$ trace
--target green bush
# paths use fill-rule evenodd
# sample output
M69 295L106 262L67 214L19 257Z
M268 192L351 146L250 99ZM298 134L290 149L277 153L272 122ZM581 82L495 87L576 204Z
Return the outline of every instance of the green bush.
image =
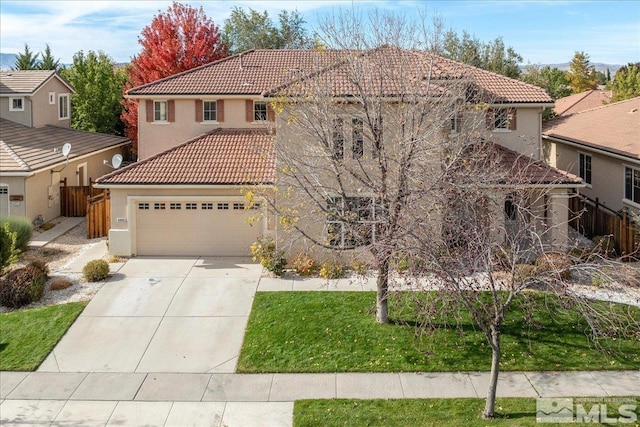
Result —
M20 253L16 246L16 233L10 230L6 224L0 224L0 276L4 271L5 267L17 260Z
M104 260L100 259L96 259L88 262L83 268L83 275L86 280L90 282L94 282L99 281L104 279L108 277L109 271L109 264Z
M20 250L26 249L28 242L32 239L33 229L31 222L27 218L23 217L8 217L0 220L0 225L4 225L8 226L9 230L16 233L16 248Z
M330 260L332 261L327 261L321 264L319 272L319 276L325 279L338 279L344 277L346 271L345 266L340 263L339 261L335 260Z
M25 267L14 270L8 273L0 282L0 304L8 307L15 308L21 307L40 300L43 295L47 279L46 266L41 262L34 262Z
M293 267L298 274L302 276L308 276L313 274L316 268L316 261L310 256L306 254L301 253L296 256L292 262Z
M259 261L261 265L269 271L279 276L283 274L287 261L284 255L284 251L277 249L274 239L270 237L261 237L251 245L251 252L254 261Z

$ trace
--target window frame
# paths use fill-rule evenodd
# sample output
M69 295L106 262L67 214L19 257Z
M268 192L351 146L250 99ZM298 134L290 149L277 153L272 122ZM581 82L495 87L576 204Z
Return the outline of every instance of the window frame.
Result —
M327 208L327 217L325 221L325 227L328 246L338 249L353 249L360 247L367 246L376 242L377 238L376 234L377 226L381 221L378 219L379 213L379 204L374 196L331 196L326 198ZM364 241L359 242L357 236L349 236L350 228L347 218L351 213L355 213L355 221L350 221L359 227L366 226L367 235L364 237ZM363 204L362 201L368 201Z
M508 108L495 108L493 109L492 126L492 130L505 131L511 130L509 128L510 113Z
M49 101L49 105L55 105L56 101L56 92L50 92L48 93Z
M351 118L351 147L352 159L357 160L361 160L364 156L364 119L358 116L356 116Z
M24 97L9 97L9 111L16 112L20 112L25 111L24 101ZM18 108L14 107L14 101L18 101L19 99L20 103L20 107Z
M624 194L623 202L636 206L640 207L640 168L629 165L624 165L623 196Z
M164 100L153 100L153 123L169 123L168 116L168 101ZM164 119L160 117L162 117L162 107L159 111L156 106L160 106L164 103Z
M592 179L593 159L591 155L579 151L579 175L587 185L590 188L592 184Z
M70 120L70 93L59 93L58 96L58 120ZM63 116L63 109L65 114Z
M216 100L202 100L202 119L203 123L218 123L218 109L217 105L218 101ZM213 113L214 118L207 118L207 113L211 114ZM209 110L206 108L207 104L213 105L213 109L210 108Z
M256 122L266 122L268 119L268 110L267 103L266 101L254 100L253 103L253 121ZM265 118L261 118L263 113ZM258 107L260 107L260 111L259 112ZM264 107L264 111L262 111L263 106Z

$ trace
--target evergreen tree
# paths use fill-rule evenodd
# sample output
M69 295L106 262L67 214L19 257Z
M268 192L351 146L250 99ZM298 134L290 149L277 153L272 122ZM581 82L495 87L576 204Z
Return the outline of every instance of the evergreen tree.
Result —
M640 96L640 62L635 63L630 63L627 65L622 67L616 72L612 84L612 90L613 94L612 98L612 102L622 101L623 100Z
M575 94L591 90L596 89L598 84L596 71L594 67L590 64L589 55L582 52L576 52L574 58L571 60L568 75L569 83L573 93Z
M40 53L42 59L38 65L38 69L43 70L57 70L60 68L59 59L55 59L51 52L49 44L46 44L45 51Z
M39 54L32 52L29 47L26 42L24 51L18 54L13 70L33 70L38 69L38 58Z

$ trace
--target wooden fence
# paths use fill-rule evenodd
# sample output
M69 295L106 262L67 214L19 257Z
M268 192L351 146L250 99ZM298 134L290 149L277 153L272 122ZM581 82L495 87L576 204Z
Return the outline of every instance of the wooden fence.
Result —
M61 216L70 217L82 217L87 215L87 200L91 197L95 196L103 192L104 190L93 188L91 180L88 186L67 186L67 177L61 181L60 193L61 203Z
M624 257L635 258L637 259L640 255L640 230L631 220L628 213L624 210L619 213L612 210L600 204L598 199L592 200L583 195L570 198L569 208L570 224L572 226L582 234L590 238L597 236L611 236L617 254Z
M87 215L86 227L87 229L87 238L90 239L107 236L110 226L110 200L108 191L101 192L101 194L88 198L86 207Z

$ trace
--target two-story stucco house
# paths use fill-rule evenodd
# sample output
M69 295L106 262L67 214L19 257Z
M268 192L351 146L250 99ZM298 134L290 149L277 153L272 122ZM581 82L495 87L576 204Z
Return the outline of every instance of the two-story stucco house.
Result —
M276 146L285 145L302 153L306 150L304 131L287 109L276 108L285 90L299 87L298 82L323 75L336 85L325 93L333 102L341 128L339 133L345 137L333 140L332 152L364 159L369 156L366 139L370 133L354 131L352 127L362 125L358 103L352 88L340 82L340 69L353 53L328 50L251 50L130 90L126 96L139 100L139 162L99 178L96 186L111 189L112 223L109 237L111 253L122 255L249 255L249 245L261 235L277 235L280 218L274 215L263 198L250 206L242 191L250 187L273 187L282 178ZM483 115L481 134L499 148L507 171L529 163L536 166L526 171L527 185L549 189L551 196L539 210L549 212L549 226L554 225L554 241L566 240L566 229L557 225L566 222L568 190L581 186L580 179L542 163L541 118L543 109L554 102L542 89L502 76L424 53L406 52L417 67L437 60L440 73L456 75L463 69L470 93L481 92L487 96L477 108L467 108L471 115ZM380 128L393 133L393 109L402 103L385 95L384 103L390 106L382 115ZM446 134L457 132L468 119L457 115L446 121ZM311 104L304 94L297 94L298 100ZM318 221L325 223L325 232L328 219L323 216Z
M110 171L110 166L105 161L111 161L113 155L122 153L123 147L129 144L128 138L74 130L70 128L72 86L54 71L31 70L2 72L0 76L0 216L22 216L33 220L39 217L46 221L60 216L60 184L65 180L69 186L84 186L94 179ZM67 157L63 156L64 144L71 144L71 151Z
M562 169L573 172L582 178L586 186L580 192L593 200L598 199L599 204L603 205L614 211L625 209L640 215L640 96L623 101L604 105L575 113L569 116L556 118L545 123L543 129L543 140L549 147L549 163Z

